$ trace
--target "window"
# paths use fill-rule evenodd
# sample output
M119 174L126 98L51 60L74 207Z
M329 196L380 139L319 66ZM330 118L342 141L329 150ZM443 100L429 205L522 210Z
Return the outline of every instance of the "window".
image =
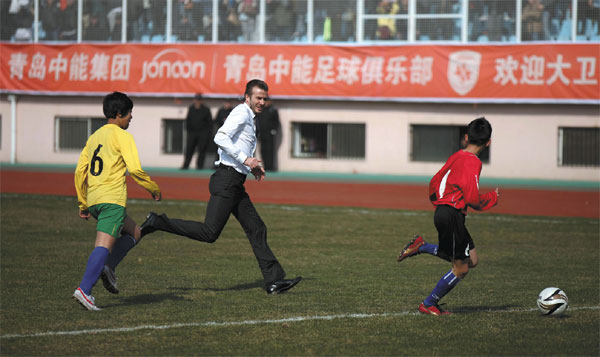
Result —
M432 1L428 2L424 1L416 1L416 12L415 37L417 41L459 41L461 34L461 26L462 16L461 3L457 1Z
M364 5L363 26L363 39L369 41L408 41L408 1L393 2L372 0L367 0Z
M313 0L313 24L314 42L347 42L355 40L356 8L356 1L352 0ZM279 30L280 34L283 31Z
M590 128L560 127L558 134L558 166L591 166L596 167L600 166L600 128Z
M164 132L163 141L163 152L169 154L179 154L183 153L184 147L185 135L184 124L184 120L180 119L163 119L163 134Z
M282 41L307 42L307 22L308 0L293 0L289 1L271 1L266 4L267 19L265 23L265 41ZM318 2L313 2L313 10L318 17L321 13L320 8L323 6ZM322 26L320 31L315 33L322 33Z
M297 158L316 158L339 159L365 159L365 124L311 123L292 122L292 129L293 134L292 145L292 157Z
M440 162L444 162L455 152L465 147L464 136L466 132L466 126L436 125L411 125L411 133L412 143L410 156L412 161ZM479 157L483 163L489 163L489 153L490 149L488 147L480 153Z
M332 41L352 42L373 41L379 42L404 41L412 42L425 41L478 42L562 41L595 42L600 39L598 20L598 0L402 0L267 0L263 1L219 0L119 0L109 1L89 0L67 1L15 1L4 0L0 22L14 26L3 26L0 35L2 41L120 42L123 34L126 42L161 43L190 42L265 42L274 41L318 43Z
M56 133L55 150L60 151L79 150L83 149L88 137L99 128L107 123L105 118L77 117L66 118L64 117L58 117L56 120Z

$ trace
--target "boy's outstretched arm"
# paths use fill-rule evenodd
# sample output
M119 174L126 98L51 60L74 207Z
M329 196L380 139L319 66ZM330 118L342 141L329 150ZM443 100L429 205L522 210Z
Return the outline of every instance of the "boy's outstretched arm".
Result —
M121 153L125 162L128 171L130 175L138 185L140 185L150 193L155 201L160 201L162 197L160 189L157 183L153 181L150 177L142 168L140 163L137 149L132 137L124 137L121 143Z
M479 195L479 199L478 206L472 205L470 206L477 210L484 211L490 209L495 206L498 202L499 192L497 187L495 191L487 192L489 193Z
M464 181L465 183L462 188L464 200L466 204L476 210L483 211L490 209L496 205L498 201L499 190L497 188L493 191L484 194L480 194L479 187L479 174L481 171L481 163L479 160L472 168L472 170L468 170Z
M77 166L75 172L74 178L74 182L78 200L78 204L80 212L88 210L87 201L87 192L88 184L87 186L88 166L88 157L86 148L85 146L80 155Z

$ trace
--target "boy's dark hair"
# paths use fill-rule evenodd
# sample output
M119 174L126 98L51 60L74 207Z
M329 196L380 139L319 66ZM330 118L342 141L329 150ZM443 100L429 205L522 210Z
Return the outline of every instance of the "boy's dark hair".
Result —
M125 94L120 92L114 92L105 96L103 102L103 113L107 119L116 118L119 113L122 117L126 115L131 111L133 107L133 103L131 99Z
M253 79L248 82L246 86L245 93L243 94L250 96L252 95L252 91L254 87L258 87L266 92L268 92L268 87L267 83L259 79Z
M481 117L471 121L467 127L468 142L473 145L482 146L486 144L490 140L492 132L492 128L490 123L483 117Z

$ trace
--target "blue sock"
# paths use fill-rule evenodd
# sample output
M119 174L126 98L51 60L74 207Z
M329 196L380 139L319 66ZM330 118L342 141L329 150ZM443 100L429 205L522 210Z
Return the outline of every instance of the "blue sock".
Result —
M437 305L440 300L458 284L462 280L455 276L451 268L450 271L443 276L438 282L436 286L428 297L424 300L424 304L427 306Z
M427 243L426 243L418 248L419 253L427 253L433 255L437 255L438 247L438 245Z
M95 247L89 257L84 275L82 280L80 286L84 293L88 295L90 294L93 286L94 286L100 275L107 257L109 253L108 249L104 247Z
M113 247L112 251L106 260L106 264L112 269L114 270L118 264L122 261L129 251L136 245L136 241L134 237L128 234L124 234L124 235L117 239Z

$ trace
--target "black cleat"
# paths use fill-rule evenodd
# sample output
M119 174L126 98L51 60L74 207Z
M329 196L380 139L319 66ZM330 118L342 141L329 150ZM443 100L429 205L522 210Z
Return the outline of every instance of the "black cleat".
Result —
M292 288L293 287L302 280L302 277L296 277L295 279L289 280L283 279L272 283L267 286L266 290L268 294L277 294L282 293Z
M154 212L150 212L147 216L145 221L141 224L140 229L141 233L141 237L154 232L158 229L154 227L154 225L158 217L158 214Z
M102 272L101 273L100 277L104 286L106 290L113 294L118 294L119 292L117 285L117 278L114 270L113 270L107 265L105 265Z

